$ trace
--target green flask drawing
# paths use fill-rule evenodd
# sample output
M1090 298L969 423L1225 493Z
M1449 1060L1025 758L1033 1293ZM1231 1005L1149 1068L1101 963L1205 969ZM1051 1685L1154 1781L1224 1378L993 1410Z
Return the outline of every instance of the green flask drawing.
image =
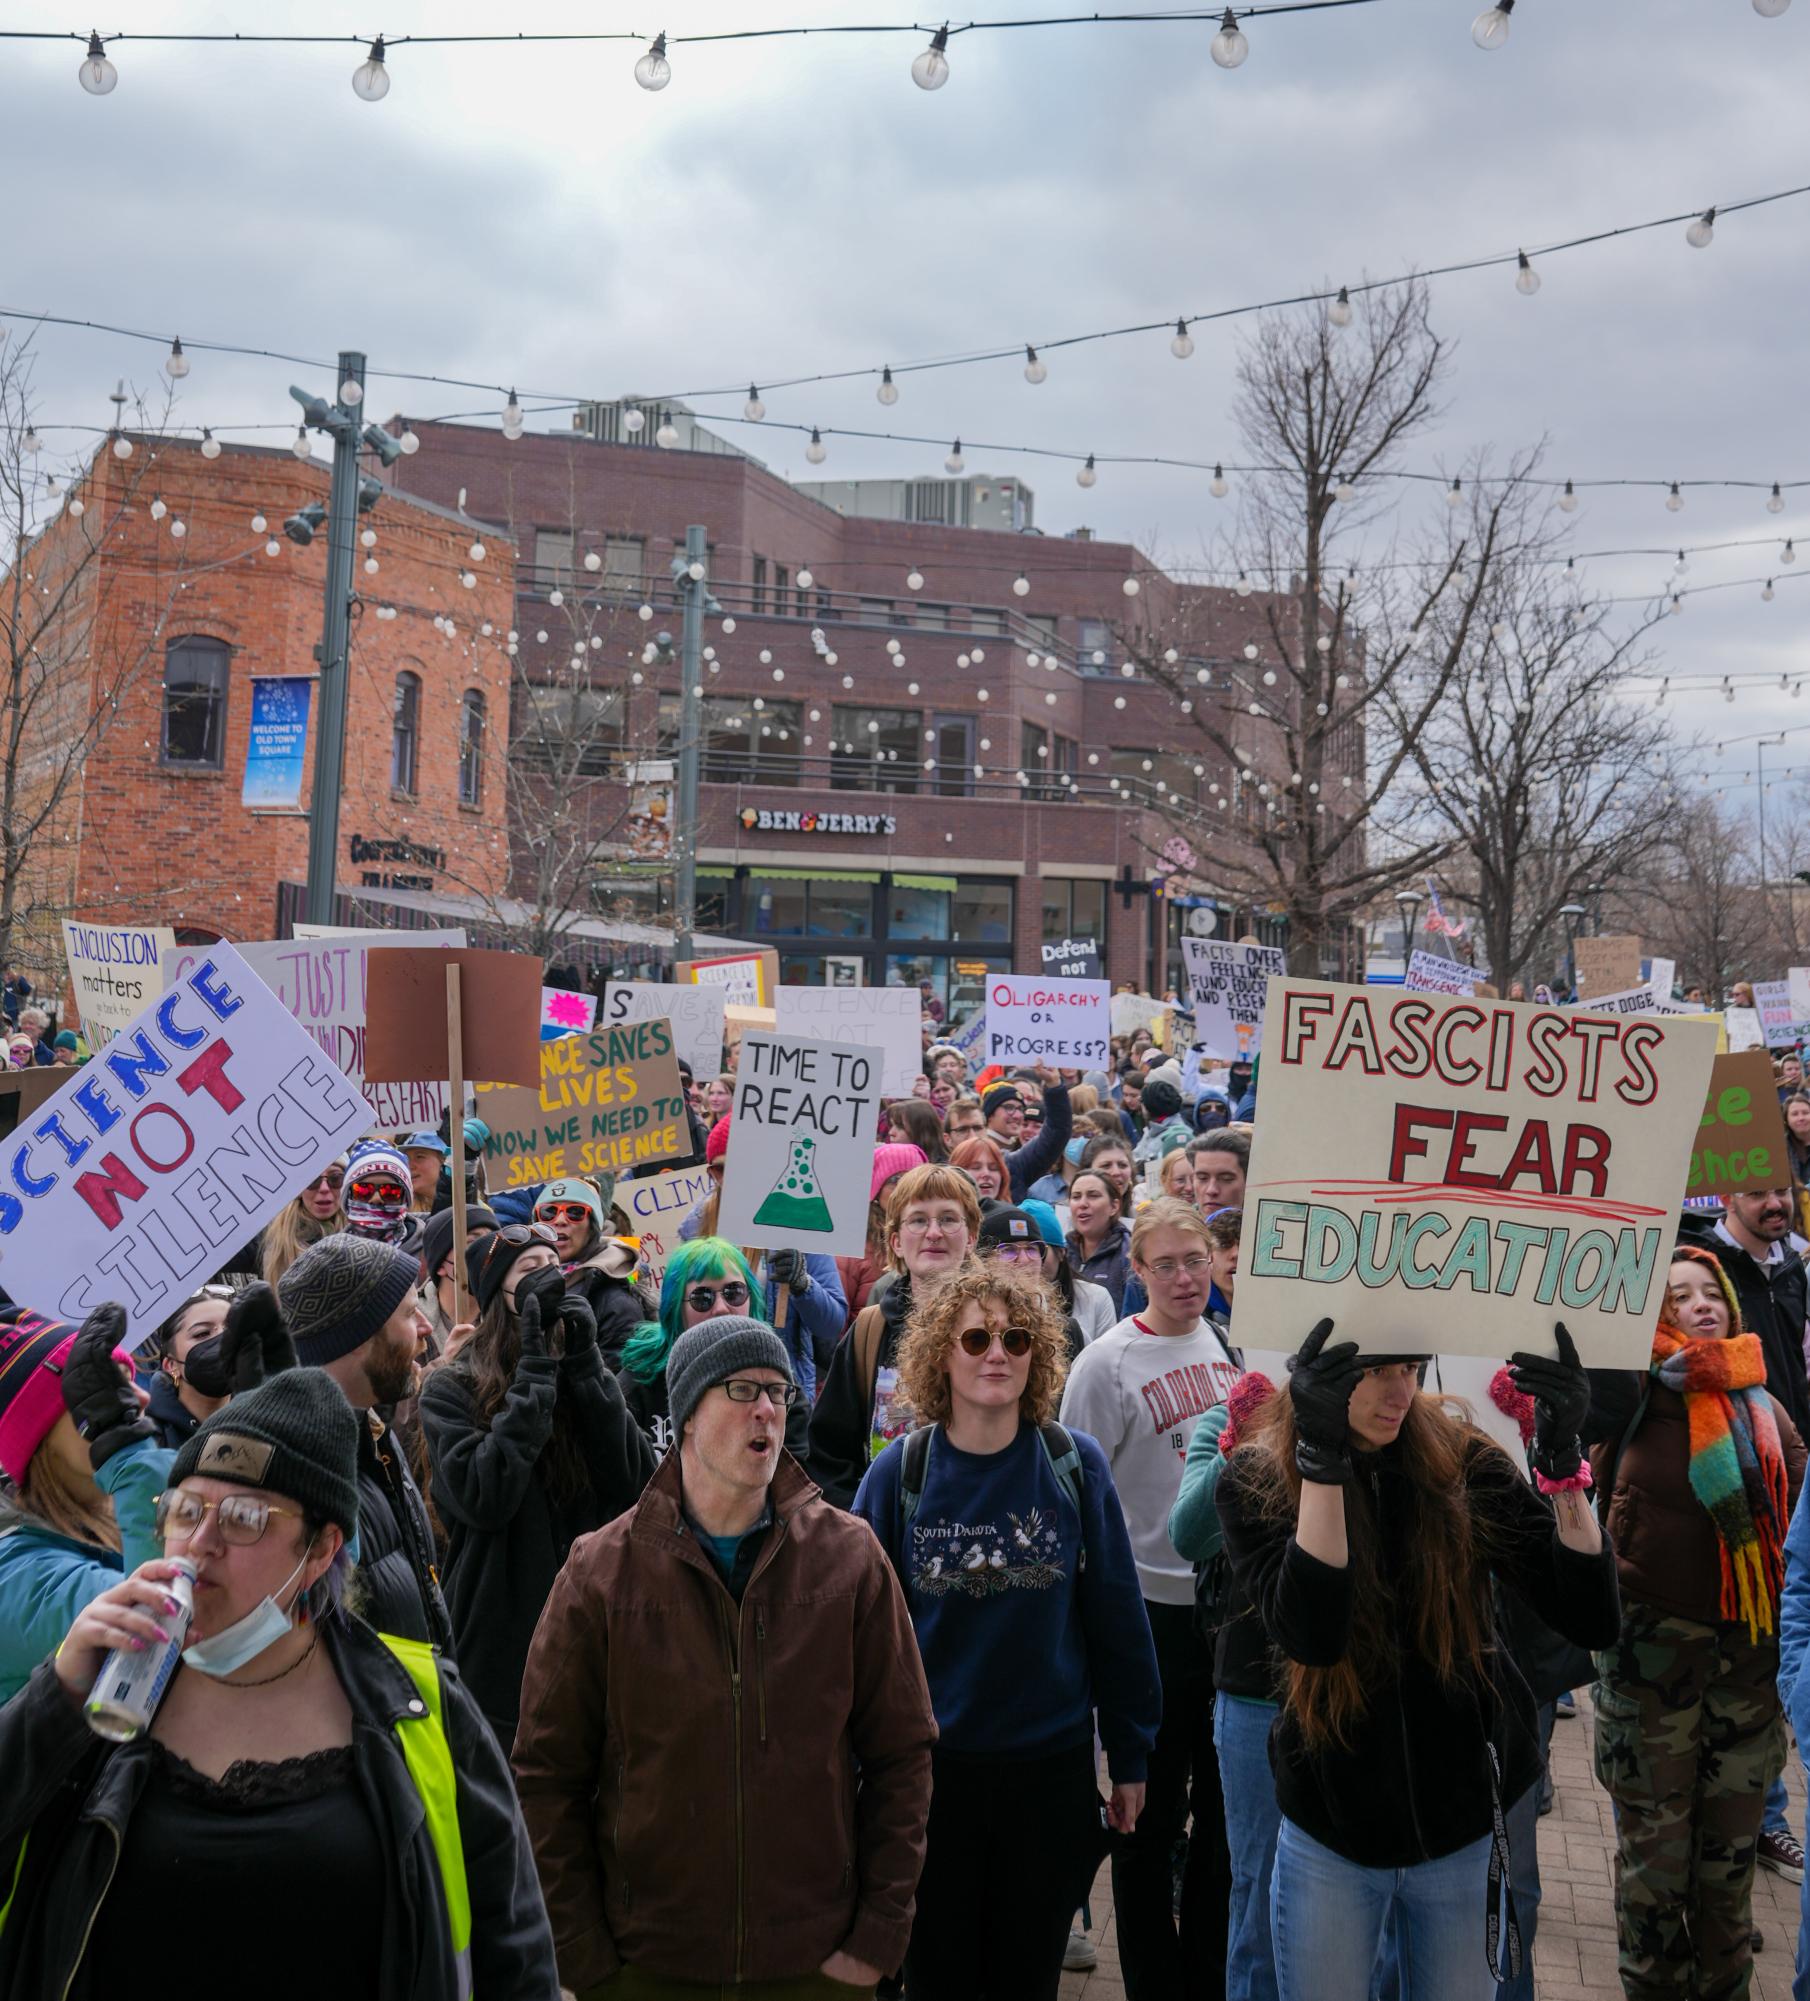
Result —
M789 1161L771 1190L754 1214L755 1225L829 1234L834 1228L829 1208L819 1190L814 1160L816 1139L807 1137L789 1141Z

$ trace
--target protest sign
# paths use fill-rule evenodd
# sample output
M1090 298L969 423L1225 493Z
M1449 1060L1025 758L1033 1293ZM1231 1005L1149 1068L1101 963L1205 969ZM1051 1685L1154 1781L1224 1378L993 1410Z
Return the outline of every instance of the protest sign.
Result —
M874 1141L881 1093L882 1052L750 1030L742 1039L729 1148L718 1217L718 1234L737 1244L856 1256L866 1247Z
M1692 1197L1717 1196L1788 1186L1793 1179L1783 1117L1769 1054L1757 1048L1714 1058L1708 1097L1690 1158L1686 1192Z
M896 1098L911 1096L914 1079L923 1074L922 998L916 987L890 986L851 988L781 986L774 997L776 1033L874 1048L882 1052L881 1094Z
M722 987L728 1005L747 1007L771 1007L778 984L778 951L767 948L708 958L676 962L673 969L674 982Z
M477 1112L491 1133L483 1148L490 1186L516 1188L570 1176L626 1173L633 1168L682 1156L692 1149L670 1023L656 1018L598 1028L586 1036L569 1035L536 1044L540 1079L536 1089L477 1085Z
M1478 976L1474 967L1417 949L1411 955L1403 983L1407 990L1433 992L1465 997L1474 996Z
M1774 1049L1799 1047L1810 1040L1810 1014L1800 1015L1794 1012L1789 981L1756 982L1753 989L1766 1047Z
M1620 991L1599 995L1586 995L1576 1004L1579 1009L1622 1016L1653 1014L1673 1015L1686 1013L1682 1004L1662 999L1652 986L1643 984Z
M78 1323L105 1300L125 1305L131 1346L151 1334L172 1308L274 1217L300 1189L375 1122L372 1109L232 947L220 943L175 985L149 1002L92 1062L66 1079L49 1103L27 1114L0 1147L0 1284L12 1298Z
M1171 1012L1171 1003L1145 994L1131 993L1113 993L1110 1002L1110 1033L1114 1036L1130 1036L1140 1029L1151 1030Z
M98 1051L141 1013L146 1002L165 992L176 950L173 930L168 927L99 926L62 920L62 928L78 1020L92 1050Z
M942 1041L958 1050L965 1060L971 1078L985 1065L984 1050L986 1030L986 1012L984 1006L970 1015L960 1027L942 1037Z
M1553 1321L1564 1319L1589 1367L1644 1367L1710 1076L1715 1037L1707 1024L1666 1014L1624 1019L1583 1011L1346 987L1289 978L1271 982L1262 1105L1251 1158L1234 1330L1241 1345L1294 1348L1321 1316L1370 1351L1505 1355L1517 1349L1554 1353Z
M1792 966L1787 973L1787 985L1791 1009L1796 1020L1810 1020L1810 969Z
M1106 982L999 973L989 975L987 986L987 1061L1018 1065L1039 1063L1081 1069L1105 1067L1110 1055L1110 991Z
M0 1139L9 1135L61 1089L70 1079L72 1070L59 1066L41 1066L33 1064L17 1069L0 1067Z
M678 1228L690 1212L710 1194L713 1185L708 1170L700 1165L618 1183L613 1200L628 1218L630 1230L641 1242L639 1276L658 1288L668 1260L679 1243Z
M1642 983L1642 954L1640 938L1629 935L1580 937L1574 941L1574 953L1579 991L1594 1004L1597 995L1622 992Z
M1098 980L1103 976L1103 967L1097 943L1092 938L1068 939L1041 943L1041 957L1043 972L1049 976L1072 977Z
M382 952L369 964L365 1061L365 1075L380 1082L443 1078L518 1084L535 1091L543 1080L539 1037L540 963L531 954L464 948L447 951L395 949ZM462 1022L457 1054L450 1043L447 972L450 963L459 966Z
M1744 1008L1730 1006L1723 1011L1730 1051L1739 1052L1765 1048L1765 1038L1757 1008Z
M606 986L602 1017L607 1026L657 1016L670 1020L678 1058L686 1062L699 1082L721 1073L727 992L723 986L611 980Z
M1286 971L1286 955L1278 948L1186 937L1181 941L1193 1003L1196 1041L1208 1054L1229 1061L1251 1058L1261 1050L1267 980Z
M1647 961L1647 982L1662 999L1671 999L1676 979L1676 961L1668 958L1652 958Z
M455 949L464 945L466 933L458 927L440 932L347 929L297 926L295 939L246 943L237 948L241 956L376 1110L375 1124L389 1131L434 1128L447 1111L446 1078L367 1082L365 1058L370 953L402 948Z
M598 1007L596 997L584 992L542 986L541 994L540 1033L543 1040L570 1033L589 1033L595 1024Z

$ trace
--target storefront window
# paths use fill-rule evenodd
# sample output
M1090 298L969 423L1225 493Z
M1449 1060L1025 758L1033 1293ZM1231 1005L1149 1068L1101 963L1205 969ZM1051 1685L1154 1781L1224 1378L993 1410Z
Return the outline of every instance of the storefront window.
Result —
M954 937L962 946L993 945L1010 947L1012 940L1012 888L1007 882L964 882L957 889L954 907Z
M889 892L889 932L893 937L944 940L950 937L950 894L945 891L895 886Z
M810 932L812 936L843 939L871 936L873 929L873 885L827 881L814 881L809 886L808 911Z
M754 876L748 879L744 892L745 921L755 932L766 935L804 935L807 929L807 885L803 881L775 880Z

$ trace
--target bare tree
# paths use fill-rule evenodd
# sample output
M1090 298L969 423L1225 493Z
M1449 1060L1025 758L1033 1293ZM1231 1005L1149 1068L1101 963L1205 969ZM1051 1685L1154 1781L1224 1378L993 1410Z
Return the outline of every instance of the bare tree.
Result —
M1368 553L1361 576L1343 551L1396 500L1384 476L1398 470L1405 448L1437 419L1448 352L1428 322L1426 286L1416 281L1369 293L1351 326L1336 327L1319 306L1261 317L1240 354L1235 410L1244 449L1259 468L1243 490L1234 561L1242 576L1272 581L1263 603L1268 642L1256 663L1224 660L1210 630L1218 612L1209 593L1186 593L1171 623L1127 634L1126 648L1139 668L1172 693L1214 768L1205 792L1171 800L1167 810L1229 890L1287 913L1290 970L1315 977L1337 966L1339 939L1371 902L1419 876L1453 849L1455 833L1423 816L1412 750L1467 656L1473 625L1501 566L1516 557L1523 525L1514 499L1529 460L1488 481L1471 467L1472 499L1423 540Z
M1637 887L1631 887L1624 904L1650 949L1677 962L1679 976L1686 986L1698 986L1719 1003L1735 980L1765 977L1769 914L1757 885L1751 827L1710 798L1668 811L1662 840Z

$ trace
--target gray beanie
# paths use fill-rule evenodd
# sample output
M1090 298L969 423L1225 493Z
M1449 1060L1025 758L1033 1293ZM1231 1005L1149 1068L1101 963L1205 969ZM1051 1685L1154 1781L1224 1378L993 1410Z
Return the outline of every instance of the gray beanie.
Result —
M389 1320L420 1282L419 1260L383 1242L338 1232L309 1247L283 1275L276 1290L295 1345L297 1358L305 1366L323 1366L363 1345Z
M744 1316L715 1316L702 1321L680 1335L669 1352L666 1368L668 1410L674 1439L682 1437L685 1426L705 1392L739 1370L752 1367L770 1368L784 1374L789 1384L795 1380L791 1360L782 1342L769 1323Z

